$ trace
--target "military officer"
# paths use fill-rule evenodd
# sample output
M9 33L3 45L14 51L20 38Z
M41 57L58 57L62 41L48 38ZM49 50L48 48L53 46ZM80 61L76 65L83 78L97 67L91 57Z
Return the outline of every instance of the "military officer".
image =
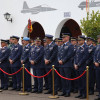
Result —
M20 60L22 52L22 46L18 43L19 39L19 37L15 36L12 37L13 41L14 45L13 45L10 55L9 60L11 68L12 73L16 72L17 71L21 68L21 61ZM12 90L15 90L20 91L21 89L21 72L20 72L15 75L13 75L13 81L12 79L13 83L13 87Z
M43 90L48 90L48 80L47 76L45 77L44 78L45 82L44 87L45 85L45 89ZM47 44L46 39L43 39L44 47L44 53L45 55L45 51ZM46 74L46 68L44 66L43 73L44 74ZM45 60L45 59L44 58L44 60Z
M10 53L11 52L13 45L14 45L12 37L14 36L10 36L8 47L10 49ZM8 85L9 83L9 87L12 87L12 83L13 85L12 80L12 76L8 76L9 81ZM8 72L11 73L11 67L9 63Z
M23 45L24 45L21 58L21 64L24 64L25 65L25 69L26 67L29 72L30 70L30 66L29 57L29 53L31 48L30 47L30 43L29 45L30 38L26 37L23 37ZM25 78L25 89L27 92L31 92L31 77L25 70L25 76L24 74Z
M59 38L55 41L57 41L58 49L58 54L59 56L60 52L61 47L63 44L62 38ZM58 91L62 91L62 86L61 79L58 75ZM60 66L58 62L58 66L57 70L60 74ZM58 59L58 61L59 61L59 60Z
M98 46L97 44L94 56L94 63L96 67L96 78L97 86L99 94L97 99L94 100L100 100L100 35L97 36L98 42Z
M46 34L45 37L46 41L48 45L46 46L45 51L44 57L45 61L46 72L48 72L52 67L53 64L56 68L58 64L57 65L58 61L57 63L57 58L58 46L54 43L53 38L53 36L48 34ZM52 93L52 73L51 73L47 76L48 80L48 87L49 85L48 90L45 94L49 94ZM57 74L55 74L55 94L57 94L58 85L57 78Z
M0 54L0 68L4 70L6 72L8 72L8 70L7 70L9 66L9 59L8 61L10 51L7 46L7 40L5 40L1 39L1 43ZM8 76L2 72L0 72L1 80L1 89L8 90Z
M73 78L77 77L77 72L74 68L74 58L76 54L77 46L77 38L75 37L71 37L71 43L74 47L74 53L72 58L73 62L73 67L71 77L72 75L72 79ZM71 89L72 87L71 91L74 93L77 93L78 91L78 81L76 79L75 81L71 81Z
M93 46L96 47L97 43L97 42L94 38L92 41Z
M43 69L41 68L44 68L44 49L42 45L41 44L41 38L40 37L36 37L35 41L35 45L31 47L30 55L29 58L31 65L31 66L33 69L33 74L36 76L42 76L43 74L43 70L42 72ZM43 78L34 78L34 91L33 89L32 93L37 93L35 92L39 93L42 93L43 89Z
M71 34L69 33L62 33L62 36L64 44L62 45L61 50L61 51L58 57L59 61L60 69L60 74L65 77L70 78L71 78L72 66L72 59L71 59L73 55L74 51L74 49L73 45L69 42ZM70 96L71 86L71 81L62 79L61 78L62 82L62 89L63 93L59 96L63 96L68 97Z
M94 85L95 81L95 72L93 60L95 49L95 48L92 43L94 43L92 41L94 40L90 37L87 37L86 41L87 40L88 49L89 55L88 61L87 59L86 63L89 67L89 95L93 95L94 93L94 87L95 83Z
M77 69L79 73L78 77L79 76L86 70L86 62L89 57L88 47L87 46L85 42L85 38L86 40L85 36L80 35L79 37L78 35L78 44L79 46L76 52L76 54L74 60L74 67L76 71ZM79 93L79 95L75 97L78 98L82 99L86 98L86 76L85 74L82 78L78 79Z

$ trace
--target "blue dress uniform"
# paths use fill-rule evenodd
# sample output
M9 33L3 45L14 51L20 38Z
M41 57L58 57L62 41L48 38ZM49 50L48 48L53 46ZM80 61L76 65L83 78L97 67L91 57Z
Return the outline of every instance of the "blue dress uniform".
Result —
M35 45L31 47L31 49L29 57L30 62L33 61L34 61L35 64L33 66L31 63L31 67L33 68L33 74L36 76L42 76L43 74L42 68L44 68L44 49L42 45L37 46ZM43 78L34 78L34 90L31 92L36 93L34 92L42 93L43 89ZM37 41L37 38L36 39Z
M63 38L56 38L55 41L55 43L58 43L58 48L57 59L60 52L61 48L61 47L63 43L62 39ZM58 78L58 91L61 91L62 89L61 77L58 76L57 80ZM59 73L60 73L60 64L58 62L57 68L56 68ZM62 42L62 44L60 44L59 46L59 42ZM59 60L58 59L58 61L59 61Z
M9 59L8 61L10 51L7 47L7 46L0 48L0 68L4 70L6 72L8 72L9 63ZM7 90L8 88L8 76L2 72L0 70L1 82L1 89ZM1 42L8 42L5 40L1 40Z
M46 70L47 73L51 68L52 70L52 65L56 66L54 67L56 68L58 64L57 65L58 61L57 63L57 58L58 46L53 42L55 41L52 41L53 36L51 35L46 34L45 37L46 38L50 39L51 41L51 43L46 46L44 57L45 60L49 60L49 63L47 64L45 64ZM48 92L44 93L47 94L48 94L52 92L52 73L51 73L47 76L48 80ZM55 94L57 94L58 84L57 79L57 75L55 72Z
M11 64L10 63L12 73L14 73L20 69L21 67L21 60L20 62L22 51L22 46L19 44L16 45L14 44L11 51L9 59L10 59L14 62ZM12 78L13 84L13 90L16 90L17 88L18 92L21 88L21 72L17 73L15 76L14 74ZM19 39L19 37L15 36L12 37L15 39Z
M99 65L97 68L96 66L96 80L99 94L98 98L94 100L100 100L100 45L100 41L99 43L96 47L95 53L94 56L94 63L98 63ZM96 36L99 38L97 39L100 39L100 35Z
M89 66L89 93L90 95L94 94L94 90L95 80L95 71L94 66L95 66L93 62L94 53L95 51L95 47L91 44L92 45L88 45L89 58L88 59L86 62L87 66ZM87 37L87 41L92 40L90 41L94 40L90 37Z
M74 60L74 64L78 66L78 70L79 74L78 76L80 76L86 69L86 62L89 57L88 47L87 46L85 42L82 46L79 46L76 52L76 55ZM76 96L76 98L82 97L80 98L86 98L86 75L83 76L79 79L78 80L79 92L80 92L79 96ZM85 41L85 37L84 36L80 36L79 35L78 40L84 39Z
M21 59L22 60L25 67L26 69L27 67L27 69L30 73L30 65L29 58L30 48L31 50L30 44L27 44L27 45L23 47L23 49ZM25 90L28 92L32 91L31 90L31 77L25 70L24 80L25 78ZM28 41L31 40L27 37L24 37L23 39L24 41Z
M48 80L47 76L45 77L44 77L44 81L45 81L44 85L45 89L43 90L48 90ZM43 39L44 45L44 55L45 53L46 45L47 45L46 41L47 40ZM43 71L44 76L46 74L46 69L44 66ZM45 66L45 64L43 65ZM46 43L46 44L45 45L45 43ZM45 61L45 58L44 59Z
M77 44L72 44L74 47L74 51L72 59L73 67L71 75L71 78L73 78L77 77L78 72L76 72L78 71L74 69L74 58L76 54L77 48L78 47ZM76 93L78 92L78 81L76 80L72 81L71 82L71 92ZM75 37L71 37L71 42L74 41L78 42L77 41L77 38Z
M58 57L59 62L60 60L64 63L60 65L60 74L65 77L70 78L71 78L72 66L73 66L72 63L72 59L71 59L73 55L74 51L74 48L72 44L68 41L69 42L64 43L61 48L61 51ZM61 79L62 83L62 90L64 92L60 95L62 96L66 95L64 96L68 97L70 96L71 86L71 81L63 79ZM69 35L70 37L70 34L68 33L64 33L63 36Z

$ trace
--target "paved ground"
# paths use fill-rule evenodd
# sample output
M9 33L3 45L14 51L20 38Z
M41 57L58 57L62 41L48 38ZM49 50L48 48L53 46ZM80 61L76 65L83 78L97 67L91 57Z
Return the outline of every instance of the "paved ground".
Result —
M13 91L9 90L5 90L7 91L0 92L0 100L50 100L48 97L52 95L44 94L45 93L39 94L33 93L29 93L29 95L19 95L20 92ZM81 100L79 99L73 98L78 94L73 94L72 92L71 97L64 97L60 96L58 99L53 99L56 100ZM96 94L91 96L90 95L89 100L94 100L94 98L96 98L97 93L94 93ZM84 100L86 100L85 98Z

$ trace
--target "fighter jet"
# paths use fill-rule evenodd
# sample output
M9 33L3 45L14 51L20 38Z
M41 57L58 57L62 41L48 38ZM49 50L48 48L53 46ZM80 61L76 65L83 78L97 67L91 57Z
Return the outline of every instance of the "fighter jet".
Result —
M41 12L51 11L56 10L57 10L57 9L49 7L46 5L41 5L31 8L29 8L26 2L27 1L24 1L23 6L23 11L22 9L21 13L28 13L37 14Z
M93 0L90 2L89 3L89 7L100 7L100 1L96 2ZM86 9L86 1L84 1L80 3L78 7L81 8L82 11L85 7Z

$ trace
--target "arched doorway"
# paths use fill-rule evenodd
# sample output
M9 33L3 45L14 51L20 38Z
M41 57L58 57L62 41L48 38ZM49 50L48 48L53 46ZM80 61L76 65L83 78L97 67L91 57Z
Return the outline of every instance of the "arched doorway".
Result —
M41 24L37 22L32 22L32 25L33 29L32 33L29 33L26 25L23 36L25 37L26 36L30 37L31 39L35 39L37 37L41 37L43 41L44 36L45 38L45 33L43 28Z
M72 38L73 37L78 37L78 35L81 35L81 31L79 26L77 22L75 20L67 18L67 19L62 20L58 26L56 30L55 37L58 37L56 38L61 37L62 34L60 33L69 33L67 32L71 33Z

